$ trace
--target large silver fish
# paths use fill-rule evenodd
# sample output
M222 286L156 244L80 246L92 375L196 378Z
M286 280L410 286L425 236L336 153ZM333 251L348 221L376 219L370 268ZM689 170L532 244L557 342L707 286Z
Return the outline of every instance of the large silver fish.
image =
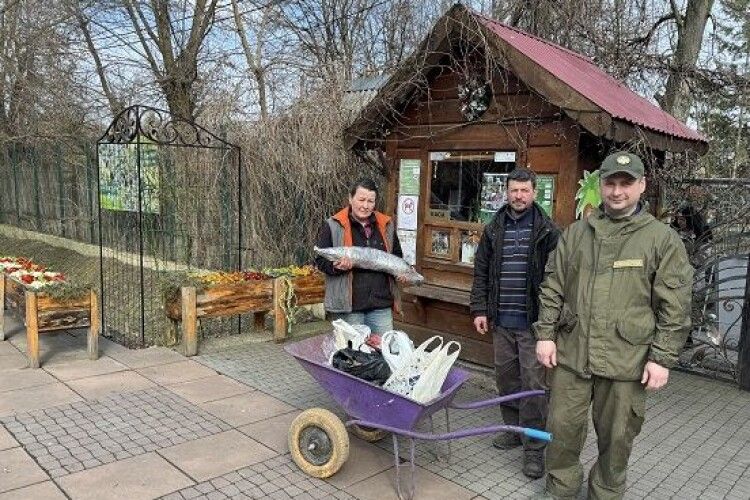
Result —
M336 247L322 248L314 247L315 253L333 262L337 261L343 257L347 257L351 260L354 267L383 272L390 274L397 277L403 276L409 284L414 284L418 285L424 283L424 277L418 273L404 260L392 254L374 248L353 246L351 247Z

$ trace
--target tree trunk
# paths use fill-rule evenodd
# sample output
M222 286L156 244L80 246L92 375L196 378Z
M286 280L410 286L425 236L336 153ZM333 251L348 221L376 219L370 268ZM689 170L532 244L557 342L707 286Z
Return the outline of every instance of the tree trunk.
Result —
M262 54L262 49L263 27L265 23L265 19L260 22L256 34L256 49L254 55L250 45L247 36L244 24L238 5L237 0L231 0L236 29L241 42L248 67L249 72L254 76L258 90L258 103L260 110L261 119L265 122L268 118L268 110L266 88L266 80L265 76L266 72L261 60ZM265 10L262 16L266 16Z
M661 103L663 109L679 119L684 121L687 117L692 103L689 86L689 75L695 68L704 35L705 26L715 0L688 0L684 16L675 11L678 29L678 36L677 45L670 68L664 96Z
M89 29L89 20L82 11L80 1L76 0L72 6L73 12L86 44L86 46L93 59L95 67L101 86L109 105L113 117L118 115L125 107L117 97L109 84L105 70Z

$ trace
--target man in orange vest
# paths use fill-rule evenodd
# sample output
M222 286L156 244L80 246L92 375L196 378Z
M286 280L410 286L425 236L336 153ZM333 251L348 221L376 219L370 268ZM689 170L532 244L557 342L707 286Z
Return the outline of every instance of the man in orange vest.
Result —
M393 329L392 309L399 306L399 295L395 280L386 273L357 268L353 269L351 260L347 256L332 263L319 255L315 261L317 266L326 276L325 308L331 319L343 319L351 324L366 324L372 332L380 334ZM317 243L318 248L345 246L371 247L403 257L392 218L374 210L378 196L378 186L370 179L361 179L350 190L349 205L327 219L321 228Z

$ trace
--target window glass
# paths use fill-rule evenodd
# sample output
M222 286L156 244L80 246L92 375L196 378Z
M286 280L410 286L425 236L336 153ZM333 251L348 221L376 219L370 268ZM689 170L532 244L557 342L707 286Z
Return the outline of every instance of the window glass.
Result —
M428 217L435 219L480 223L488 222L497 209L505 202L505 175L515 167L515 152L445 152L443 153L431 153L430 203Z

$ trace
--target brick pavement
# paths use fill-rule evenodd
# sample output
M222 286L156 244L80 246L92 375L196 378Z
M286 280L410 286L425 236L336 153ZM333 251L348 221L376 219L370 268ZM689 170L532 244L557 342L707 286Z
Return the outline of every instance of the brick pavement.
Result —
M391 439L372 445L352 438L350 458L340 472L325 481L305 476L291 460L285 440L290 421L303 409L321 405L343 415L321 388L277 345L269 343L202 344L202 354L190 361L164 348L131 351L102 339L103 358L95 362L85 361L85 335L64 333L42 337L42 370L23 369L23 328L5 324L11 340L0 345L0 498L153 498L176 499L201 498L394 498ZM650 398L646 423L634 449L626 498L711 498L750 499L750 395L723 383L675 372L668 388ZM417 443L417 498L525 498L541 490L543 481L530 481L520 473L521 452L517 449L501 452L491 447L489 436L452 441L450 461L446 443ZM452 412L452 428L488 425L499 421L497 410ZM487 398L493 393L489 378L479 375L466 384L459 398L466 400ZM582 457L589 467L596 456L594 439L590 434ZM439 415L435 420L436 431L446 427Z

